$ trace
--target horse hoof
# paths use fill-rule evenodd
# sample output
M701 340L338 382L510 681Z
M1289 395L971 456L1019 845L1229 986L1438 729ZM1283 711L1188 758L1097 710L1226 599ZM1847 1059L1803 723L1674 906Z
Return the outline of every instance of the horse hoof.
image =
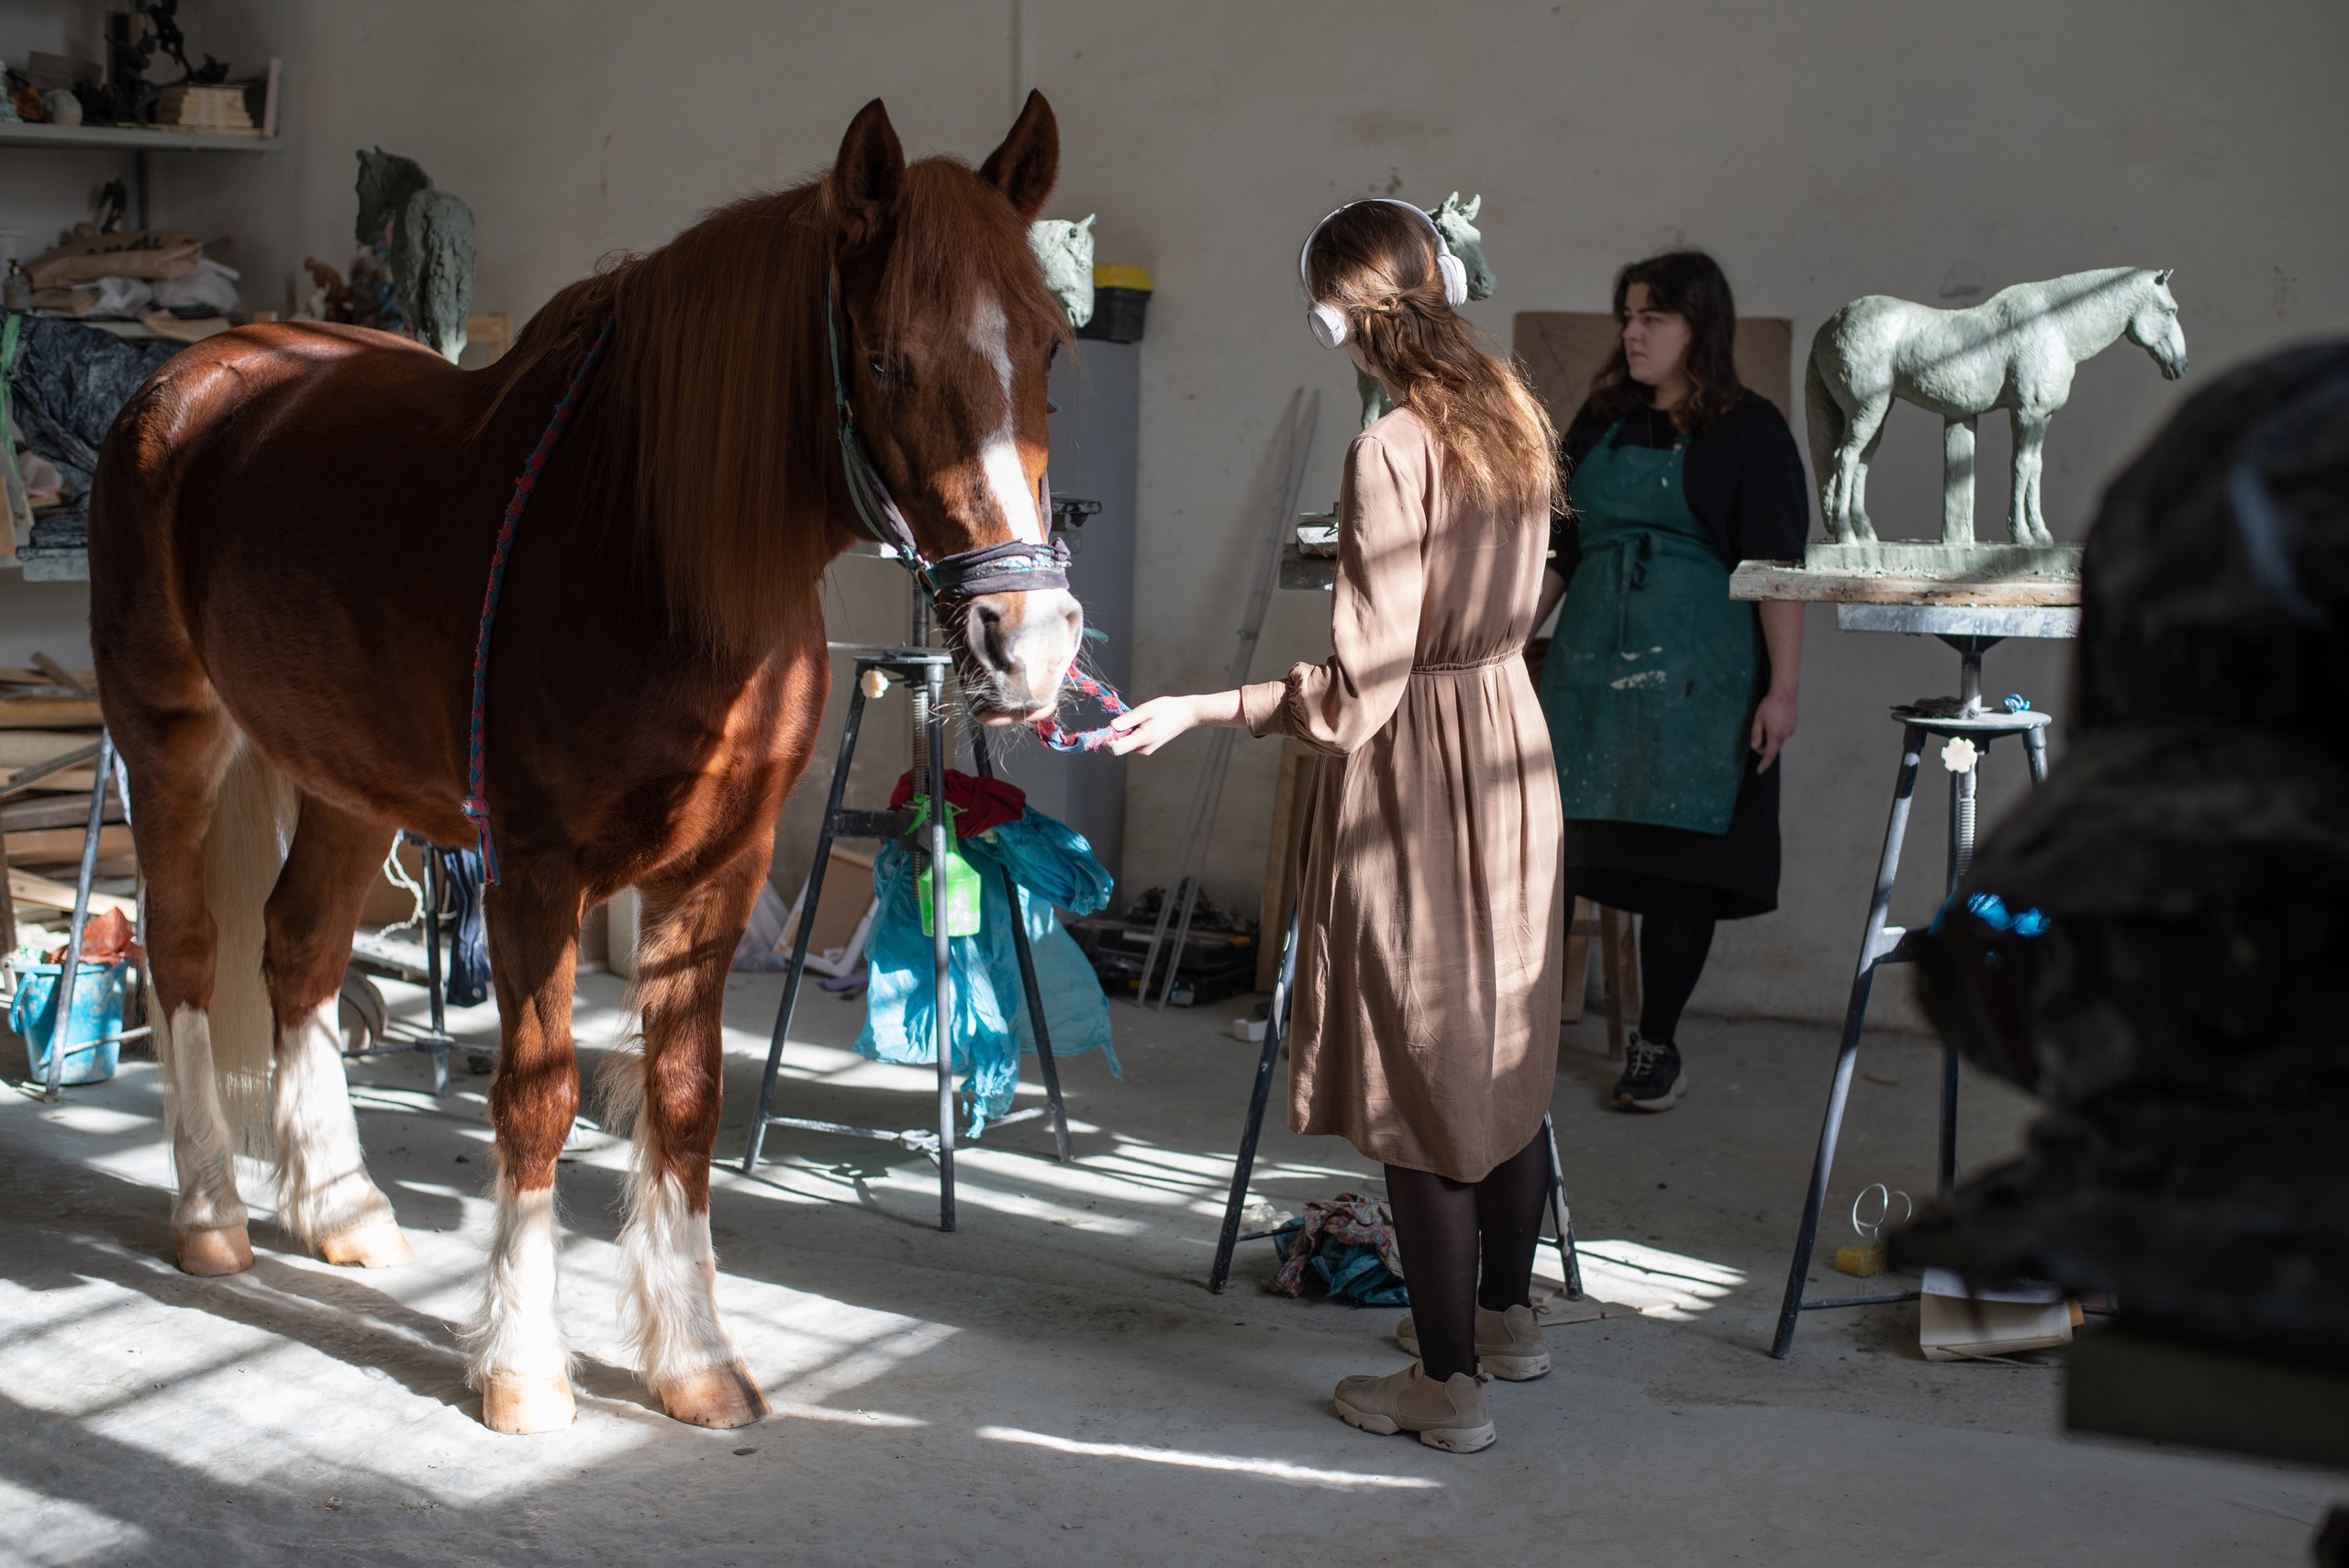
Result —
M576 1421L576 1405L566 1375L529 1373L489 1373L483 1382L483 1422L491 1429L507 1435L527 1435L560 1429Z
M654 1386L668 1415L680 1422L718 1429L734 1429L759 1421L770 1414L770 1407L744 1363L739 1359L729 1365L707 1369Z
M218 1276L242 1272L252 1267L253 1258L246 1225L183 1231L175 1235L177 1266L184 1272L196 1276Z
M398 1266L413 1261L413 1252L408 1240L395 1223L375 1220L325 1239L320 1244L320 1252L325 1261L333 1265L374 1268Z

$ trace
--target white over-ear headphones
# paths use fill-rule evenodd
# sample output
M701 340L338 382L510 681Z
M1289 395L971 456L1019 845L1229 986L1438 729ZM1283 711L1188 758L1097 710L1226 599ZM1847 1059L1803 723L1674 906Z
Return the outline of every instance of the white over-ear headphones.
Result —
M1468 296L1466 270L1464 263L1451 251L1443 235L1426 212L1414 205L1394 198L1364 198L1399 207L1422 219L1436 241L1438 267L1446 303L1455 308L1466 303ZM1308 310L1308 326L1322 347L1333 350L1342 346L1348 336L1348 326L1343 312L1326 303L1313 300ZM1323 228L1341 212L1359 203L1350 203L1328 215L1313 228L1300 250L1298 265L1301 283L1310 300L1311 287L1308 264L1311 245Z

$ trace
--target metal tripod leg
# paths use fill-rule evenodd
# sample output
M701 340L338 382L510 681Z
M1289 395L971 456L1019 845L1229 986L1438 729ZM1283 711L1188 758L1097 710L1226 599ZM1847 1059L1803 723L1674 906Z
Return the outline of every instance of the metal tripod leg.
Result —
M448 1089L449 1039L445 1026L446 1002L442 960L442 933L440 914L445 885L445 864L438 849L428 842L421 845L420 853L424 881L424 942L426 952L428 1003L432 1040L428 1049L432 1060L435 1098L446 1095Z
M1550 1200L1556 1234L1555 1240L1563 1266L1566 1300L1580 1301L1584 1296L1574 1234L1553 1118L1545 1112L1542 1129L1548 1150L1550 1185Z
M1298 936L1297 917L1291 914L1247 1114L1208 1284L1211 1293L1221 1294L1228 1284L1241 1222L1241 1217L1275 1067L1280 1052L1285 1018L1294 977Z
M933 1019L939 1110L940 1229L952 1233L956 1228L953 1158L955 1135L951 1029L952 1001L946 862L951 817L947 795L943 703L943 667L932 664L925 670L930 812L928 834L933 906ZM802 927L812 924L812 905Z
M1856 1062L1858 1047L1876 967L1898 946L1902 933L1886 924L1925 740L1921 727L1904 726L1901 761L1821 1131L1772 1349L1775 1358L1788 1356L1803 1304L1806 1283Z
M1041 1072L1047 1091L1059 1162L1069 1162L1073 1157L1062 1090L1018 886L1008 867L1000 871L1013 927L1014 944L1029 1017L1036 1039ZM984 729L974 729L973 745L975 764L982 778L996 778L989 741Z
M50 1102L61 1098L61 1075L72 1029L72 1006L103 823L105 798L114 773L114 752L110 732L102 728L70 929L56 993L43 1097ZM15 941L13 929L8 934L11 946Z
M844 721L840 752L829 793L814 861L801 905L801 914L771 1040L770 1050L741 1165L746 1175L755 1169L768 1126L781 1062L798 994L805 973L814 921L830 857L837 816L841 808L858 738L865 698L860 681L852 690Z

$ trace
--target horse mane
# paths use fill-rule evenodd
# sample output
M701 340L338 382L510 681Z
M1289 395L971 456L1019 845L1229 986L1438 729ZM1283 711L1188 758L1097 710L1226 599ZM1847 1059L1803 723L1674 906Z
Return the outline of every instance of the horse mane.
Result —
M665 609L671 632L719 656L763 657L814 597L824 567L856 536L839 468L824 311L826 283L841 226L824 179L783 191L751 195L710 212L661 249L619 260L559 292L529 323L507 359L514 372L498 394L567 382L608 317L614 333L565 444L590 455L600 534L620 544ZM1010 317L1065 328L1015 211L958 159L931 156L906 166L876 300L882 318L907 321L985 287Z

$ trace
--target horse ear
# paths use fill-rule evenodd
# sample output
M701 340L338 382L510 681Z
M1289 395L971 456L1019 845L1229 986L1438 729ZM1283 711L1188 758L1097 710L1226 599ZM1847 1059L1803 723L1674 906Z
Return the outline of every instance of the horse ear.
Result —
M1059 150L1056 117L1041 93L1031 89L1020 114L1004 140L987 158L979 170L980 176L1003 194L1024 221L1034 221L1056 184Z
M1464 217L1473 223L1477 218L1481 206L1481 193L1471 197L1461 210Z
M829 179L833 206L841 217L843 241L848 249L856 250L873 243L887 227L900 193L905 166L904 151L881 100L875 97L858 113L846 132Z
M2162 269L2155 273L2154 280L2157 284L2166 286L2176 269Z

